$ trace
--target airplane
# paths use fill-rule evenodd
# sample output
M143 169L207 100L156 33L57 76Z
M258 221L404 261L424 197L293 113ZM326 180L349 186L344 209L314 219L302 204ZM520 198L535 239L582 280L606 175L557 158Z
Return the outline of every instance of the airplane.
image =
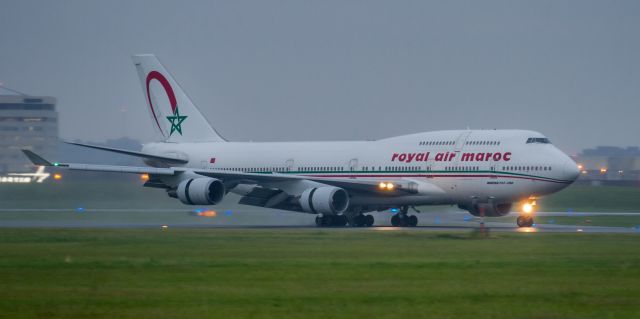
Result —
M210 124L170 74L153 54L132 56L142 86L149 116L153 126L162 137L160 141L144 144L140 152L79 143L69 144L139 157L149 166L140 167L51 162L28 150L22 150L35 165L50 166L72 170L143 174L149 177L143 186L161 189L186 205L217 205L230 192L240 195L239 204L312 214L316 215L316 226L338 226L368 227L376 223L370 212L391 210L396 212L390 219L391 226L412 227L418 224L417 216L409 213L409 209L424 205L455 205L475 216L486 217L505 216L515 205L522 205L517 220L518 227L531 227L534 223L536 198L560 191L573 183L579 175L578 165L540 133L526 130L453 130L425 132L368 141L301 142L230 142L223 138Z

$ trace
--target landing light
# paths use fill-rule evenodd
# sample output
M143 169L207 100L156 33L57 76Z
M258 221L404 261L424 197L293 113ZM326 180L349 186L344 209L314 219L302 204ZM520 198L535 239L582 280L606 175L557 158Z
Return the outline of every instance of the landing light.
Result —
M522 207L522 211L527 214L530 214L533 210L533 205L530 203L524 203Z
M62 175L58 173L56 173L56 175L55 173L53 177L54 179L55 180L60 180L62 179Z
M384 182L380 182L378 186L381 190L385 190L389 191L393 190L396 186L396 185L390 182L386 183Z
M149 179L149 174L141 174L140 177L141 180L144 181L148 181Z

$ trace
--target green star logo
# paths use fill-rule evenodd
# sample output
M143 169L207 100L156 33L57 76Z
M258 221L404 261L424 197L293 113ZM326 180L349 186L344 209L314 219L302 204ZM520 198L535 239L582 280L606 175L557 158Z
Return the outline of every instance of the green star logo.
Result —
M181 116L179 113L179 109L176 107L175 111L172 116L166 116L167 120L171 123L170 136L175 132L177 131L181 136L182 134L182 130L181 125L187 117L188 116Z

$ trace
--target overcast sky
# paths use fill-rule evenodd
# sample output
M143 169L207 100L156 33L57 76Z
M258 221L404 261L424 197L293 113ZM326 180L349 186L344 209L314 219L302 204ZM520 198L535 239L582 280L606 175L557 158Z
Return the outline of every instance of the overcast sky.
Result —
M66 1L0 1L0 81L10 88L36 95L57 96L62 138L98 141L125 136L147 141L156 139L130 54L154 52L181 84L212 124L228 139L261 141L373 139L428 130L516 128L540 130L566 151L574 153L582 148L605 144L623 146L640 145L640 1L347 1Z

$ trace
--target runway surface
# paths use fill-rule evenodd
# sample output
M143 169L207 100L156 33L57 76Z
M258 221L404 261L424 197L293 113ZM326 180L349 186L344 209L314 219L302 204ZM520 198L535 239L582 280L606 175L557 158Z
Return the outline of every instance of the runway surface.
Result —
M80 207L61 209L54 208L36 209L0 209L0 228L160 228L164 226L171 228L251 229L318 230L314 223L315 215L252 209L211 211L214 215L209 217L197 216L206 209L193 210L183 209L133 209L85 208ZM513 222L494 221L490 218L485 218L484 227L492 232L517 232L536 233L540 232L589 233L640 233L640 225L632 227L616 227L550 224L544 221L553 221L549 217L630 216L640 218L640 212L605 213L541 212L536 214L541 223L529 228L517 228ZM389 227L391 212L373 213L376 221L374 227L363 228L341 227L322 228L334 231L396 231L400 230L411 231L473 231L481 229L482 220L466 213L453 211L449 212L416 214L419 218L419 226L409 228Z

